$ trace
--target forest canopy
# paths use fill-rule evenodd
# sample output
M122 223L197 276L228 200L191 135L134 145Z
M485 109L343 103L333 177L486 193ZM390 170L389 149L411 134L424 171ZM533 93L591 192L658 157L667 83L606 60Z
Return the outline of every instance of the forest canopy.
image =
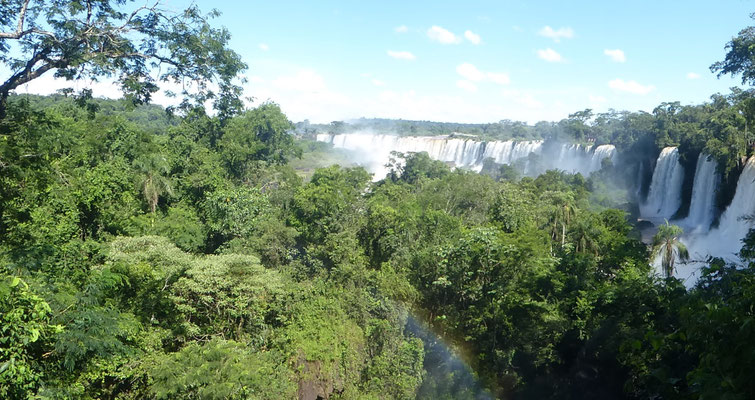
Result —
M315 132L345 133L349 127L337 122L326 126L292 123L278 104L268 101L244 108L236 83L245 65L228 46L229 34L193 7L173 16L124 1L16 1L0 4L0 60L18 71L8 79L0 122L0 399L533 399L755 398L755 342L755 229L743 240L739 263L706 259L697 284L689 285L670 274L653 273L651 254L680 252L678 227L661 228L654 247L642 242L626 179L637 165L652 161L664 146L678 145L686 166L703 150L715 158L723 175L720 207L729 200L746 158L752 156L752 91L738 89L696 106L662 103L651 113L578 111L562 121L531 126L509 121L479 125L360 120L354 126L386 127L402 134L478 134L486 138L542 138L615 144L632 168L607 163L589 177L551 169L536 177L522 175L513 167L489 166L481 174L454 168L423 153L396 154L387 178L373 182L366 169L348 164L303 168L300 161L342 155L310 140ZM110 100L68 95L40 96L10 94L13 85L47 68L64 78L116 76L125 89L123 100ZM181 114L146 103L160 82L185 79L198 81ZM164 76L152 77L151 62L169 64ZM14 47L36 50L25 60ZM720 72L742 72L747 63ZM202 106L213 98L215 114ZM728 49L740 51L736 37Z

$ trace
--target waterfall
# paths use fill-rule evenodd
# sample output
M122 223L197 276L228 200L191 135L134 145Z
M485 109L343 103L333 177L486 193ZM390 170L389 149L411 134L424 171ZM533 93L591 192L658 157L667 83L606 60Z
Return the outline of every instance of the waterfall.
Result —
M736 191L731 203L726 209L721 216L718 227L714 228L707 232L692 232L681 239L686 244L693 260L705 260L709 256L714 256L735 262L739 261L737 254L742 248L742 241L751 228L755 227L753 222L741 218L755 214L755 155L748 160L748 161L738 181ZM677 277L686 279L685 284L692 285L697 279L701 267L706 266L707 262L699 261L680 265L677 269Z
M748 160L748 161L738 181L737 188L733 200L721 216L718 227L711 230L701 242L706 245L707 254L731 257L732 254L736 254L742 247L742 240L754 225L752 221L742 220L741 217L755 215L755 155Z
M562 170L572 173L581 173L586 176L600 169L603 158L616 158L616 149L613 145L585 146L577 144L559 144L558 155L544 154L544 140L520 141L493 141L487 142L447 136L401 136L368 133L332 134L317 134L316 141L331 143L334 147L355 151L358 158L357 162L375 174L375 179L382 179L388 172L385 166L389 159L391 150L404 153L415 152L426 152L433 159L451 163L456 167L480 171L485 158L491 158L498 164L513 164L520 160L526 160L530 154L543 155L541 166L534 165L528 160L523 164L524 173L531 175L541 172L541 168Z
M520 159L525 158L531 153L540 154L542 149L543 141L521 141L517 142L511 141L493 141L486 144L482 159L483 158L492 158L497 164L511 164Z
M321 142L331 143L332 145L332 141L334 136L329 134L317 134L316 137L316 141Z
M615 166L616 162L617 152L615 146L611 145L600 145L595 148L590 158L589 169L585 171L584 175L588 175L593 172L601 170L603 160L606 158L610 159Z
M695 230L707 231L714 217L715 209L715 197L720 178L716 170L717 164L711 157L704 153L700 153L697 163L694 180L689 212L688 217L681 223L686 227Z
M679 162L679 155L677 147L665 147L659 155L653 174L650 189L646 201L640 205L641 215L647 218L664 218L669 219L677 211L681 204L681 192L684 175L683 168Z
M615 164L616 150L613 145L601 145L596 147L590 146L583 146L579 144L562 144L558 156L555 160L545 160L547 167L553 169L557 169L571 173L579 173L586 176L601 169L603 159L610 158Z

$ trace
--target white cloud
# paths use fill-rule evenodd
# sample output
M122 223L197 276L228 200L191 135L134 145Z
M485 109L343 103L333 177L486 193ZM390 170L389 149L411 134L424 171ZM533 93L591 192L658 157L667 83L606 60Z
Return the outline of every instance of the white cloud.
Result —
M311 69L301 69L295 75L281 76L272 81L272 85L277 88L290 91L307 92L319 92L325 90L325 85L324 78Z
M505 98L512 100L517 104L525 107L531 109L539 109L543 107L543 103L542 103L536 99L533 94L521 91L522 90L504 90L502 93Z
M469 30L464 31L464 37L473 44L476 45L480 44L481 40L481 36Z
M626 61L626 57L624 52L622 50L618 49L604 49L604 54L609 57L615 62L623 63Z
M457 87L470 92L476 92L477 90L477 86L473 83L467 80L459 80L455 83Z
M692 72L690 72L686 75L687 79L693 80L698 79L701 77L699 74Z
M269 46L268 45L264 43L261 43L257 46L263 51L267 51L269 50Z
M457 86L464 89L468 89L472 82L480 82L485 81L495 83L501 85L505 85L510 83L510 79L507 73L491 72L484 72L478 69L477 67L470 63L464 63L457 66L456 71L465 80L457 82Z
M372 79L371 81L373 85L378 86L385 86L385 82L382 81L377 79Z
M574 31L569 27L563 27L555 30L549 26L545 26L545 27L541 29L538 33L540 35L551 39L558 43L562 39L569 39L574 37Z
M562 62L563 60L562 56L557 52L550 48L545 49L537 50L538 57L548 62Z
M498 73L488 72L486 75L488 80L490 80L490 81L501 85L505 85L510 83L510 79L508 74L504 73Z
M470 81L481 81L485 78L485 74L478 69L472 64L468 63L464 63L456 67L457 73L466 79Z
M404 33L408 32L408 28L406 25L402 25L395 28L394 27L394 32L399 33Z
M436 41L442 44L457 44L461 42L461 38L449 31L439 26L432 26L427 32L427 36L432 40Z
M405 51L396 51L388 50L387 53L390 57L397 59L410 60L415 60L416 58L411 52Z
M624 81L623 79L615 79L608 82L608 86L613 89L618 91L630 93L635 94L639 94L643 95L649 93L655 89L655 87L651 85L642 85L637 82L632 80L628 81Z
M256 84L265 82L264 81L264 79L259 76L255 76L248 77L248 81Z

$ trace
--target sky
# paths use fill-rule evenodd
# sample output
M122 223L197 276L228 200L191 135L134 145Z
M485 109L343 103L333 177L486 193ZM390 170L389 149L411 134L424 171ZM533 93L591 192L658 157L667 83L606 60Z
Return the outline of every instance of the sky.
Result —
M717 79L708 66L725 58L725 44L740 30L755 22L749 18L755 3L743 0L689 1L452 1L222 1L196 0L202 10L218 9L222 14L214 23L225 26L232 35L230 47L239 53L250 68L246 72L245 95L254 98L253 106L267 100L277 102L292 121L308 120L319 123L365 117L481 123L510 119L532 123L542 120L558 120L583 109L650 111L665 100L696 104L707 101L712 94L740 85L740 79L727 76ZM55 86L49 77L18 91L45 93ZM166 8L180 10L192 3L182 0L164 0ZM113 96L112 89L103 88L94 94ZM155 101L164 103L170 101L159 95Z

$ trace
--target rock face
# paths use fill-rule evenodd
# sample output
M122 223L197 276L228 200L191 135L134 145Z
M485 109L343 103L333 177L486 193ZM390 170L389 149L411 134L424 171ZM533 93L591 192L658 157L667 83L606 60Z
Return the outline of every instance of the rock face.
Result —
M322 361L309 361L301 357L297 361L297 366L300 372L297 395L299 400L327 400L334 394L340 394L343 390L343 380L339 377L332 377L324 370Z

